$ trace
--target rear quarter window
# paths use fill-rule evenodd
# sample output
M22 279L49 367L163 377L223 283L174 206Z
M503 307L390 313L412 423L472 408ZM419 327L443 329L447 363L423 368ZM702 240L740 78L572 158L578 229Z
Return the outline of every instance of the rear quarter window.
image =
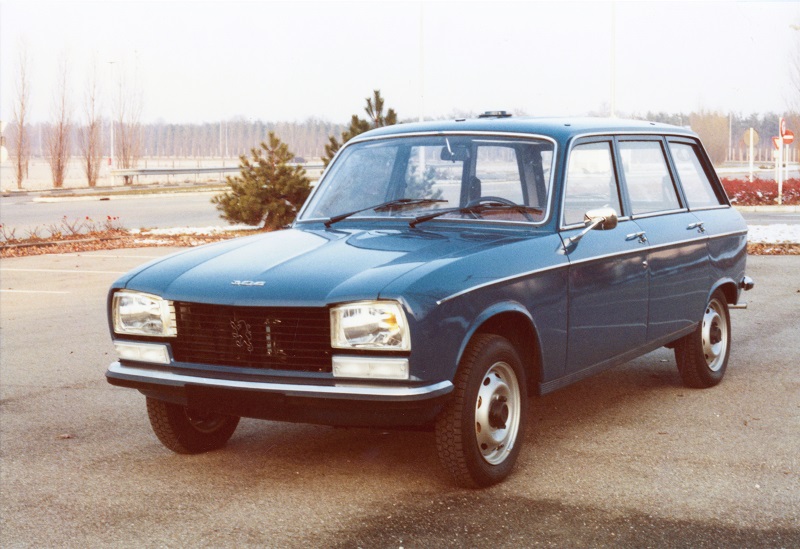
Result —
M669 142L669 147L689 208L693 209L717 206L721 203L701 163L697 146L686 143Z

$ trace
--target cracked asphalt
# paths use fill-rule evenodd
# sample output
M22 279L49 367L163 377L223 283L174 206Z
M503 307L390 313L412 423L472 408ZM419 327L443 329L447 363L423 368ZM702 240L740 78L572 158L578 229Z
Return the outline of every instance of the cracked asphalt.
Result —
M104 370L114 358L105 316L106 290L118 274L171 250L151 248L5 259L0 264L0 541L1 547L174 547L197 546L322 547L800 547L800 256L749 257L748 273L757 284L746 296L750 309L732 311L733 351L725 381L708 391L683 388L670 351L663 349L547 396L532 398L526 441L514 474L503 484L480 492L453 488L438 467L432 433L345 429L244 420L225 449L197 456L178 456L161 447L149 427L142 394L106 384Z

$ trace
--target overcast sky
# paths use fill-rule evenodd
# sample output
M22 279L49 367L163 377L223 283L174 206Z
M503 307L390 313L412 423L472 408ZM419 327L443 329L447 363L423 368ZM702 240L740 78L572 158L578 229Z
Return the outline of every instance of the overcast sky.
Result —
M72 98L77 113L93 57L106 88L105 108L110 112L109 90L113 82L136 80L142 88L144 121L203 122L240 117L270 121L316 118L345 123L353 112L361 112L365 98L377 87L402 119L447 116L456 112L501 109L533 115L576 115L608 110L612 96L612 66L616 65L616 110L625 113L653 111L686 112L700 109L754 113L787 111L792 100L790 69L800 35L800 2L616 2L451 2L42 2L0 1L0 120L10 120L21 43L27 46L31 84L31 115L34 120L48 120L59 57L68 59Z

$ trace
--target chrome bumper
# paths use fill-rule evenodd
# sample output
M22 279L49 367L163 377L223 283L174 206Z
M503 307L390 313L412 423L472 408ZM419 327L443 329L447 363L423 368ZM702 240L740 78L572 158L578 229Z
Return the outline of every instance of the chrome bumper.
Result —
M184 387L188 385L244 390L268 393L276 393L292 397L300 397L361 400L410 401L429 399L450 393L453 389L452 381L444 381L420 387L405 387L366 385L337 381L335 385L320 385L247 381L191 376L155 369L140 368L123 365L116 361L108 367L107 377L145 384L152 384L176 387Z

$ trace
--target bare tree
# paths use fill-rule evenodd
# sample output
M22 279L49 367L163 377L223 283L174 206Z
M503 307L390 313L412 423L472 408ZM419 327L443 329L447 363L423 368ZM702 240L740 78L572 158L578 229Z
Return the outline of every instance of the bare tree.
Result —
M85 126L81 129L80 142L83 168L89 187L95 187L99 176L103 153L103 147L101 135L101 128L100 109L98 97L97 63L95 59L92 64L91 75L87 80L84 101Z
M690 114L689 122L691 127L700 137L704 144L712 163L718 165L725 161L728 144L729 134L729 123L727 115L715 112L702 111Z
M790 52L790 61L789 66L791 82L789 90L789 98L787 99L788 107L796 112L800 112L800 25L791 25L790 27L796 32Z
M134 169L141 157L142 145L142 129L141 124L142 102L142 94L135 77L131 85L123 70L119 80L119 84L114 111L115 158L117 167L124 169ZM133 181L132 176L124 176L125 185L130 185Z
M66 57L61 60L58 75L58 79L54 88L54 98L52 116L52 124L47 131L45 140L53 181L53 186L57 188L63 187L67 168L71 154L71 146L70 142L72 126L68 93L67 78L68 73Z
M30 90L28 76L28 64L27 47L21 43L19 53L18 66L18 76L16 84L16 99L13 106L13 126L12 155L15 166L15 175L18 189L22 189L24 180L28 173L30 157L30 145L27 133L26 122L28 112L30 96Z

